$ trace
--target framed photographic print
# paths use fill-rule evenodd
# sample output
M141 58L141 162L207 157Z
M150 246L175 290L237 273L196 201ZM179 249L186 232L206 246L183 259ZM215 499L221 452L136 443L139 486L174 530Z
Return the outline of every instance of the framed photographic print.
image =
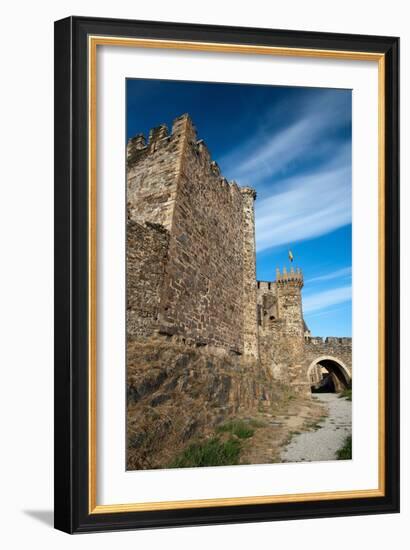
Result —
M67 533L397 512L399 508L399 307L398 38L72 17L55 23L55 527Z

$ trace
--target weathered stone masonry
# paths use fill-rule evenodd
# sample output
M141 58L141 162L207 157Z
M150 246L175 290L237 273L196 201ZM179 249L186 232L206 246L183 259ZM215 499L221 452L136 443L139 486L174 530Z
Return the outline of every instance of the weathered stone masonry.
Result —
M305 355L305 361L304 363L309 381L311 385L319 384L321 377L321 371L322 367L329 367L330 362L338 366L338 375L335 379L335 383L336 389L343 389L338 381L338 377L342 381L351 382L352 376L352 339L344 337L330 337L324 338L307 336L305 339L304 351Z
M241 189L243 204L243 262L244 266L243 277L243 320L244 324L243 329L244 349L245 355L257 359L259 356L259 348L257 314L256 269L255 223L254 216L254 201L256 197L256 192L251 188L246 187Z
M158 335L171 336L192 345L207 346L244 357L247 361L256 361L275 378L302 390L307 390L318 368L312 368L312 362L323 357L338 358L351 374L351 339L329 339L324 341L307 336L303 317L301 291L304 278L300 270L276 272L276 281L256 281L254 204L255 192L252 188L239 188L235 182L229 182L221 175L204 142L197 139L196 131L188 114L175 119L170 134L164 125L151 130L147 144L141 134L129 141L127 151L128 162L127 291L127 330L129 339Z
M303 275L300 270L291 268L288 273L285 267L282 273L276 269L276 281L257 281L258 327L260 359L262 365L271 370L274 378L291 385L298 389L303 391L319 383L322 377L322 369L328 370L334 378L335 387L339 390L351 383L352 375L352 338L322 337L312 337L303 318L302 298L301 291L303 287Z
M275 378L286 382L292 385L297 389L302 385L308 383L302 372L304 356L303 350L304 336L304 325L302 308L301 291L303 284L303 275L298 269L295 273L293 268L289 274L285 270L282 275L277 269L276 276L276 281L267 282L263 281L257 281L257 292L260 349L260 355L262 364L271 369Z
M147 222L143 225L132 220L128 220L127 243L127 321L128 333L139 337L151 335L157 323L159 312L161 292L163 284L168 253L169 239L169 232L161 225Z
M254 244L249 246L250 225L253 221L252 195L240 190L235 182L228 183L220 174L217 164L211 160L208 150L203 141L198 141L191 119L185 115L175 120L170 135L164 125L151 131L148 145L140 135L130 141L128 147L128 211L131 222L161 224L169 235L166 263L160 287L157 317L152 328L160 333L179 336L198 345L212 345L234 353L256 355L256 303L254 298L255 278ZM253 316L255 328L249 330L249 337L244 339L244 322ZM138 336L134 328L138 323L128 323L128 337ZM128 306L136 299L130 293ZM130 283L130 290L137 285ZM253 307L248 305L253 298ZM133 230L129 224L128 232Z

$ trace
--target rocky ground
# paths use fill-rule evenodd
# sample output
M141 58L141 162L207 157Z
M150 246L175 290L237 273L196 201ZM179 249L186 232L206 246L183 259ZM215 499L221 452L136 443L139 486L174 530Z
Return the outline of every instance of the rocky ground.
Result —
M256 464L334 459L336 451L343 445L344 438L351 433L351 403L333 394L318 394L312 399L310 395L295 394L288 386L282 386L256 364L244 363L237 356L213 354L210 350L159 340L146 343L134 342L128 346L127 407L127 469L149 469L205 465Z
M289 444L285 446L280 454L281 462L298 462L336 460L337 456L337 452L343 445L346 439L352 432L352 402L344 398L340 398L338 394L332 393L324 393L313 396L317 402L323 404L328 410L327 416L318 423L315 430L297 434L294 434Z
M285 409L292 400L292 394L278 383L256 363L243 363L240 357L233 355L221 355L211 350L160 340L147 342L131 342L128 346L127 393L127 461L128 469L142 469L165 468L172 464L176 457L193 443L206 441L218 435L221 440L236 438L235 434L217 431L227 422L241 420L245 418L255 418L259 427L259 416L263 421L263 430L271 430L277 427L269 424L273 417L271 411ZM242 450L246 445L239 442Z

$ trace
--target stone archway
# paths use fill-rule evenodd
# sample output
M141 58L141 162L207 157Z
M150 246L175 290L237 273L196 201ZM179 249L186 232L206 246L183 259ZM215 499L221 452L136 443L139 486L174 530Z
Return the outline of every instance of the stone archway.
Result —
M331 356L322 356L312 361L307 371L307 376L312 392L340 392L347 388L350 388L352 379L351 372L341 360Z

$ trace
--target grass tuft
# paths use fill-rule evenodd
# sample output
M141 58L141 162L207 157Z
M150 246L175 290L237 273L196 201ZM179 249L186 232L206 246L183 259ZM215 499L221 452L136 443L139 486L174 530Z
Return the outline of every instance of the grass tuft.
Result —
M191 444L177 457L174 460L168 467L172 468L200 467L213 466L234 465L238 464L241 451L241 441L231 438L226 441L221 441L215 437L204 442Z
M337 459L340 460L348 460L352 458L352 437L350 436L345 439L345 442L343 446L337 452Z
M233 420L228 422L217 427L216 430L217 433L230 433L241 439L251 438L254 434L254 429L246 422L242 420Z
M347 401L352 401L352 390L350 387L349 389L345 389L339 394L339 398L346 398Z

